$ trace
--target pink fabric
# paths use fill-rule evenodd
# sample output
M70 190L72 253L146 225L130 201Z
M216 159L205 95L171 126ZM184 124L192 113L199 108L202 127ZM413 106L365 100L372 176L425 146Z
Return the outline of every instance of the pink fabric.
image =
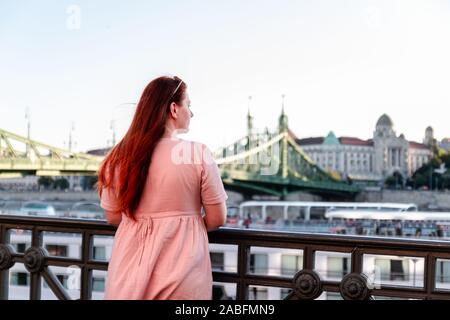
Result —
M163 138L157 145L153 154L148 176L141 200L136 212L137 223L123 215L115 236L105 287L105 299L212 299L212 276L207 234L201 213L202 204L214 204L223 202L228 198L223 186L218 168L209 150L204 144L178 139ZM116 199L114 189L103 189L100 205L106 210L114 210Z

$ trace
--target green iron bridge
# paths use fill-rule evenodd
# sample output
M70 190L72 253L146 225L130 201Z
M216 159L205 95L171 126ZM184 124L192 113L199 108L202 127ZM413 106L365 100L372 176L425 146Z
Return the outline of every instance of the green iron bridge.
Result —
M279 121L278 129L271 133L267 130L262 133L255 133L253 129L253 119L249 112L247 120L248 132L247 136L226 147L221 148L213 153L220 170L223 183L226 188L240 193L247 197L255 195L266 195L279 197L283 199L290 193L298 191L305 191L317 194L327 198L353 198L359 191L358 187L341 180L318 166L305 154L295 140L293 133L289 130L287 117L283 108ZM47 145L0 129L0 177L18 177L28 175L52 176L71 175L96 175L103 157L84 153L77 153ZM22 151L14 146L18 144L22 144Z
M355 186L341 181L315 164L302 150L288 132L282 132L265 142L258 143L255 147L246 149L241 147L241 152L230 155L226 155L232 150L237 150L243 145L238 142L215 152L216 161L221 171L222 180L226 188L247 195L258 194L271 195L283 198L292 192L301 191L306 191L327 197L352 198L360 190ZM245 137L243 141L248 141Z
M0 129L0 178L7 178L20 177L28 175L49 176L74 175L95 175L103 158L85 153L78 153L58 148L26 138L10 132Z
M226 147L219 149L214 153L216 161L220 167L223 182L226 188L250 196L254 194L272 195L283 199L290 193L298 191L305 191L320 195L325 198L352 198L359 192L359 188L344 181L319 167L301 148L295 140L295 136L288 126L288 119L283 106L277 130L271 134L267 128L264 132L256 133L253 129L253 117L248 112L247 121L248 131L247 136Z

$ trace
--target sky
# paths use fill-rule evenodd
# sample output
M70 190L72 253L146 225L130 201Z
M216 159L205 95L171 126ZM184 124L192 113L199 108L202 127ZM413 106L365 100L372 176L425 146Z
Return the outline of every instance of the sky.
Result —
M248 96L252 96L250 107L256 127L276 128L281 108L281 95L285 94L285 108L291 130L299 137L324 136L332 129L337 136L351 136L367 139L372 137L377 119L385 112L391 117L397 134L403 133L408 140L422 141L426 127L432 125L438 140L450 136L450 1L428 0L339 0L302 0L152 1L54 0L28 1L0 0L0 128L25 136L27 132L25 109L29 109L31 121L31 138L58 147L67 147L72 122L76 152L105 147L112 139L111 120L115 123L118 141L130 125L134 106L148 82L161 75L177 75L187 83L194 116L191 121L190 132L179 137L206 143L212 150L245 136Z

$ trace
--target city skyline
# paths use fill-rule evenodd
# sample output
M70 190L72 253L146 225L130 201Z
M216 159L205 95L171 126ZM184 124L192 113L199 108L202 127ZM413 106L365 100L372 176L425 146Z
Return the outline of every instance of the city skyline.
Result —
M159 3L152 1L137 1L132 5L98 1L19 3L4 0L0 4L0 86L2 90L0 97L0 128L25 136L28 132L25 114L27 106L31 117L31 138L58 147L68 147L69 134L74 121L73 139L76 143L74 150L81 151L105 147L108 140L112 140L111 121L114 120L117 131L116 141L120 140L129 123L133 108L130 102L137 102L144 87L152 79L163 74L176 74L187 82L194 115L189 133L180 137L204 142L213 150L246 135L247 96L252 96L251 109L256 128L276 127L281 108L281 95L286 94L285 107L291 130L299 137L325 136L331 130L337 135L369 139L373 133L373 126L381 114L387 113L394 121L397 134L403 133L408 140L421 142L426 127L433 126L438 141L449 136L447 121L450 103L450 60L450 42L442 40L450 38L450 4L445 1L347 1L348 6L328 1L262 1L210 3L204 1Z
M99 148L89 148L89 147L85 150L78 150L76 147L77 143L76 140L71 141L71 132L73 135L74 125L76 125L72 122L68 131L67 129L68 135L63 147L55 145L53 147L69 150L70 145L73 152L84 152L110 147L115 137L117 144L123 136L117 139L118 134L116 131L114 135L111 131L111 137L106 141L104 145ZM311 135L306 135L302 136L298 135L293 131L291 131L298 139L321 138L325 139L326 136L332 134L339 138L353 138L360 139L363 141L367 141L372 140L373 136L365 137L361 137L354 135L344 135L336 134L335 130L331 129L322 134L313 136ZM266 126L258 127L254 127L255 132L259 132L263 133L267 128L272 132L278 131L278 125L270 126ZM425 137L426 128L424 129L422 139L416 140L409 139L405 135L405 139L411 142L416 142L422 144ZM441 141L450 139L448 136L438 137L434 136L438 143L438 145ZM397 136L404 135L403 133L398 133L395 124L394 120L393 128ZM9 132L16 134L23 137L27 137L26 133ZM42 141L35 139L31 134L30 139L42 143L46 143L46 141ZM245 137L247 133L244 133L243 136L236 136L235 140ZM181 138L185 138L186 134L182 134L184 135L180 135ZM225 147L225 145L221 145L217 148ZM28 120L27 116L31 117L28 113L25 118ZM26 129L30 128L26 124ZM290 121L289 114L287 115L287 116ZM253 121L255 120L253 116ZM432 128L432 126L428 126Z

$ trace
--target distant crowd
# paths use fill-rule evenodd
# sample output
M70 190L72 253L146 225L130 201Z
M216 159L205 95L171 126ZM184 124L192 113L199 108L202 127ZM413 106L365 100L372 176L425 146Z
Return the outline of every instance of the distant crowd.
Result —
M343 234L369 235L374 236L395 236L418 237L439 237L450 236L449 230L444 229L443 225L435 222L425 221L414 221L366 220L338 219L330 221L326 219L317 219L305 220L300 217L293 219L274 218L268 215L264 220L258 217L252 217L249 213L245 219L241 219L233 218L229 219L227 224L230 226L240 226L247 228L287 229L292 230L300 229L303 231L308 231L308 229L312 231L325 230L330 233Z

